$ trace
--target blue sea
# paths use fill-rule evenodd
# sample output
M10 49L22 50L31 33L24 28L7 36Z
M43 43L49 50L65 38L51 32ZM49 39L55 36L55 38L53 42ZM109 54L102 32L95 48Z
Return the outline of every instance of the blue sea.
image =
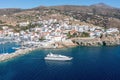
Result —
M0 80L120 80L120 46L116 46L108 47L102 46L104 47L77 47L65 49L49 50L45 49L39 50L34 51L29 54L24 55L10 60L9 61L0 63ZM73 60L69 61L45 61L44 58L49 52L51 52L55 54L60 54L68 56L73 57Z

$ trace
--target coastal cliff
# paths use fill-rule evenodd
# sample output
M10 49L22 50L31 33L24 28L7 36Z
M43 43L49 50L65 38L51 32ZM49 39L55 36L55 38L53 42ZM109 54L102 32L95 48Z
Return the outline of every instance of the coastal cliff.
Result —
M80 46L109 46L120 45L120 35L116 36L110 36L102 38L76 38L72 39L73 43L74 43Z

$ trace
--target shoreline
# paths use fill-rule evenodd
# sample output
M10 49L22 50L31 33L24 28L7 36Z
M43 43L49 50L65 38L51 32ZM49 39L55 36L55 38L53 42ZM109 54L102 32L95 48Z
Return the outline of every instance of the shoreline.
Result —
M74 38L72 39L73 43L74 43L80 46L111 46L120 45L120 35L116 36L113 36L115 37L110 36L102 38L88 38L90 37L82 38Z
M9 53L4 54L0 54L0 63L3 62L5 62L17 57L27 54L28 54L33 51L35 50L42 49L64 49L66 48L65 47L61 47L63 48L29 48L16 50L15 52L8 54ZM70 48L79 46L80 45L78 45L74 46L66 47L67 48ZM82 47L90 47L90 46L80 46ZM97 46L93 46L95 47L97 47ZM107 46L110 47L112 46ZM92 45L91 48L92 47L93 47ZM116 44L116 46L117 46L117 45Z
M0 62L4 62L17 57L20 56L27 54L28 54L33 51L39 49L62 49L67 48L76 47L78 45L73 44L69 44L65 46L61 45L57 46L59 47L53 48L52 46L44 47L30 48L23 49L19 49L14 52L9 54L10 53L0 54Z
M4 62L17 57L20 56L27 54L28 54L33 51L39 49L62 49L75 47L80 46L91 47L89 46L93 47L92 46L98 47L99 46L105 46L103 45L79 45L75 43L71 40L69 41L64 42L66 41L63 42L59 42L54 44L58 46L56 47L55 47L48 45L50 46L45 46L41 47L31 48L19 49L14 52L9 54L9 53L4 54L0 54L0 62ZM105 45L108 46L118 46L116 45ZM84 41L84 40L83 39L83 41Z

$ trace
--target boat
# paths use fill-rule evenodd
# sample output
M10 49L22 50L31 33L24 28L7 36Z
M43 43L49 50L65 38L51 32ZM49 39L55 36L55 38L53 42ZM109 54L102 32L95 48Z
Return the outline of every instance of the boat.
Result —
M12 49L16 49L17 50L21 48L19 47L12 47Z
M0 42L2 43L2 47L0 52L2 53L0 54L5 54L5 55L9 54L7 51L7 47L5 47L5 42ZM4 38L3 39L4 41Z
M43 59L48 60L52 60L65 61L72 60L72 57L68 57L63 55L53 54L54 53L50 53Z

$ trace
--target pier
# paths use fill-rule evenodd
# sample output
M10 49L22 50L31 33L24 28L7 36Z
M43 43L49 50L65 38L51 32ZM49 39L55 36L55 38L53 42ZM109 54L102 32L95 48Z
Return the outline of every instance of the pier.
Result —
M8 60L16 57L22 55L29 53L31 51L36 50L33 48L28 48L24 49L20 49L14 52L9 54L9 53L0 54L0 62Z

